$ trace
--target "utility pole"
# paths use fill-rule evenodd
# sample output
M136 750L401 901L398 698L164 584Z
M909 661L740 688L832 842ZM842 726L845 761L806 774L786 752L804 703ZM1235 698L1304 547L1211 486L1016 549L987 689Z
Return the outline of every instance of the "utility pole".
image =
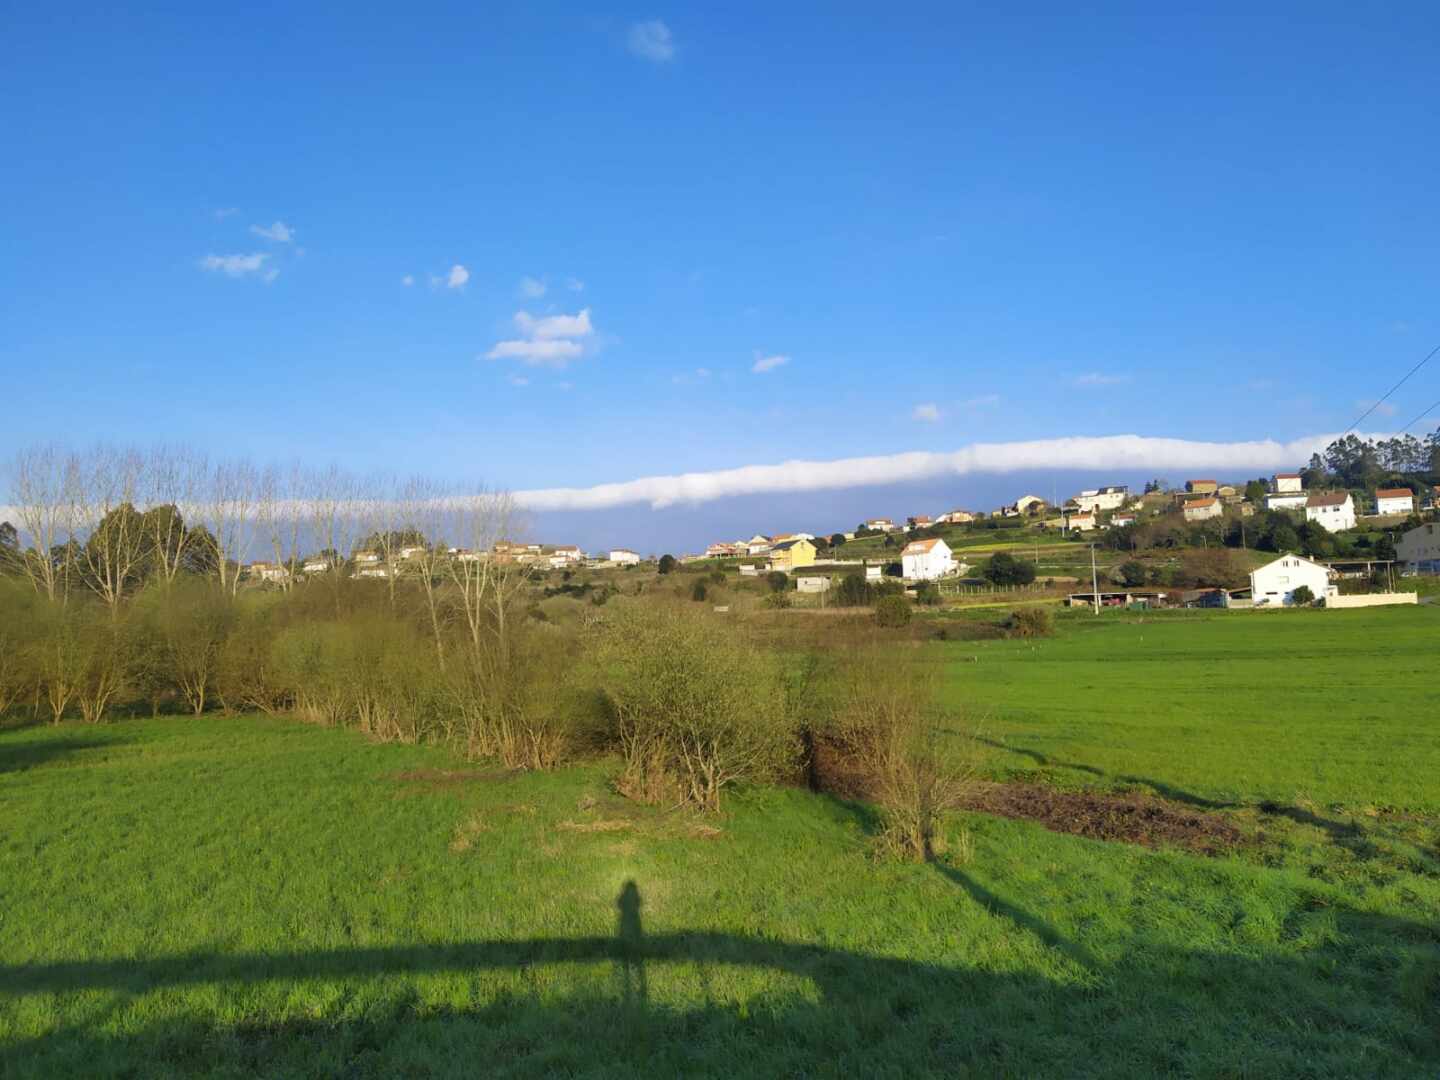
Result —
M1098 572L1096 567L1095 548L1095 544L1091 543L1090 548L1092 560L1092 594L1094 602L1094 613L1098 615L1100 612L1100 600L1098 590Z

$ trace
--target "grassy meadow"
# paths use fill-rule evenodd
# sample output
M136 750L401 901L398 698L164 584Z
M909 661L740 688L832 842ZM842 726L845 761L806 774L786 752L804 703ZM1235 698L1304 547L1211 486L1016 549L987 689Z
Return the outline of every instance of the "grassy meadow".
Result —
M929 643L953 707L984 718L991 774L1074 787L1140 787L1233 818L1247 842L1218 857L1082 838L975 812L950 819L950 854L926 865L876 859L870 808L797 788L743 787L716 817L643 807L612 792L613 763L603 760L547 772L513 772L461 760L439 747L372 743L359 733L248 714L29 727L0 734L0 1076L470 1076L474 1075L1415 1077L1440 1070L1440 705L1434 673L1440 611L1418 610L1064 618L1052 640Z

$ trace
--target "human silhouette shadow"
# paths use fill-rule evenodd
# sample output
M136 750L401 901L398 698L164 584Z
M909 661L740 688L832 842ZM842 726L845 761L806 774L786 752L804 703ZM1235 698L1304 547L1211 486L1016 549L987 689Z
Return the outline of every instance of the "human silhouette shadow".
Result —
M1300 1059L1317 1075L1341 1075L1363 1056L1369 1075L1413 1076L1440 1059L1440 1033L1427 992L1405 993L1361 973L1346 981L1347 965L1378 941L1397 946L1422 987L1440 985L1440 936L1435 927L1357 912L1341 912L1333 935L1307 955L1256 959L1248 953L1149 947L1143 963L1104 963L1016 904L1001 900L962 870L937 863L936 870L991 912L1029 931L1084 969L1068 980L1011 968L898 958L813 944L716 932L643 933L641 889L629 880L616 899L615 935L280 952L188 953L144 960L67 961L0 966L0 1019L30 995L84 995L111 1011L89 1010L87 1022L0 1042L0 1075L35 1076L98 1074L153 1075L198 1074L301 1076L630 1075L1116 1075L1129 1070L1191 1072L1202 1049L1214 1074L1279 1075ZM232 999L247 986L361 980L453 973L473 983L484 972L610 961L627 990L618 999L584 990L558 1001L504 990L478 991L475 1005L424 1005L410 981L353 1015L229 1021L192 1013L152 1020L154 1005L120 1023L130 994L183 1003L185 986L212 985ZM704 1000L656 1008L647 982L656 965L694 974L707 989ZM784 974L749 1004L711 998L708 988L722 969ZM1227 1025L1220 1033L1176 1019L1198 1012ZM1370 1027L1358 1039L1353 1018ZM1232 998L1248 1009L1225 1011Z

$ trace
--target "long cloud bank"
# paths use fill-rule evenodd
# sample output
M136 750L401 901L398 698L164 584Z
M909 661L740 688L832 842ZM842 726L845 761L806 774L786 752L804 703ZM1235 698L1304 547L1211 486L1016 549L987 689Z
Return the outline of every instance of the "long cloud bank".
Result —
M1336 438L1334 434L1310 436L1291 441L1210 442L1125 435L1068 438L1004 443L978 443L952 452L914 452L823 461L798 460L712 471L648 477L581 488L554 488L515 492L515 501L533 511L599 510L644 502L657 509L681 503L700 503L733 496L798 492L893 484L980 473L1002 473L1032 470L1099 470L1132 471L1208 470L1219 471L1297 469Z

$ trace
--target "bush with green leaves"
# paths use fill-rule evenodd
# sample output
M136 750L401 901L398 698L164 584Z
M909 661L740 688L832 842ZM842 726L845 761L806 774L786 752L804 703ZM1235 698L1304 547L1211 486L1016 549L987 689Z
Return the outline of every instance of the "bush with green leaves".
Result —
M912 617L912 605L902 594L892 594L880 598L875 605L875 619L878 626L889 628L898 628L908 625Z
M770 590L777 593L786 590L789 584L789 579L785 572L777 570L769 571L765 576L765 582Z
M707 587L705 581L701 580L697 580L694 584L691 590L691 600L697 602L704 602L707 598Z
M1005 622L1006 631L1012 636L1026 639L1051 636L1053 632L1053 622L1050 611L1045 607L1034 606L1015 609Z
M771 651L757 649L724 624L686 607L644 608L635 605L597 631L596 652L601 680L615 719L614 735L624 763L619 787L623 794L648 802L691 805L710 812L719 809L723 792L735 783L770 779L792 770L798 758L798 737L788 706L782 660Z
M1313 603L1315 599L1314 591L1307 585L1301 585L1294 589L1291 595L1292 602L1297 605L1307 605Z
M1031 563L1018 559L1006 552L998 552L990 558L983 572L984 577L994 585L1007 586L1025 585L1034 582L1036 575L1035 566Z
M844 575L835 590L835 603L843 607L856 607L869 606L874 600L874 589L859 572Z

